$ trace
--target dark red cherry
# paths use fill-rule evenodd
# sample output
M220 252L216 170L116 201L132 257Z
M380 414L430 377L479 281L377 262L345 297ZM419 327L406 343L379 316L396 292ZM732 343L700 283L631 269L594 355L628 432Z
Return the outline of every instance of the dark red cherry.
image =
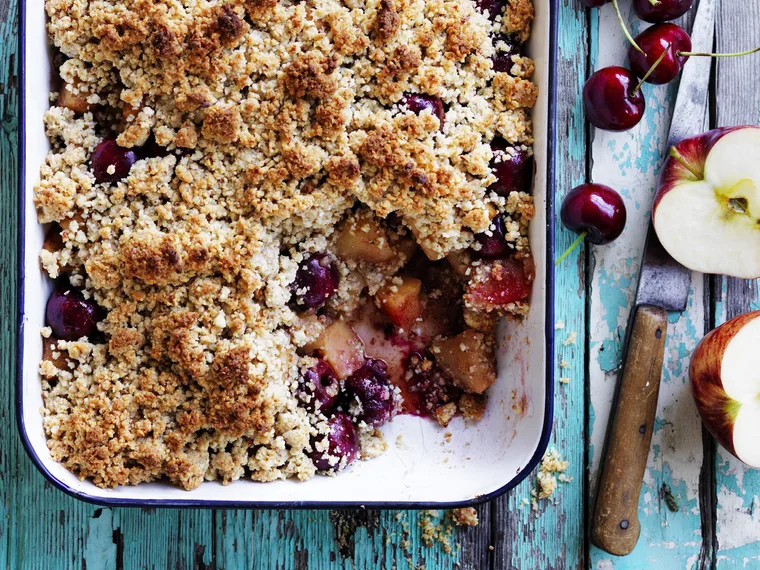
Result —
M494 39L495 53L492 57L493 69L496 72L510 73L514 64L513 57L522 55L522 44L509 35L501 34Z
M584 184L575 188L568 193L563 202L560 215L563 223L569 230L580 233L586 232L586 239L592 243L599 245L611 242L619 237L625 226L627 217L625 204L621 196L614 190L607 186L599 184Z
M432 114L438 118L440 125L442 131L445 121L445 112L443 102L439 97L423 94L408 94L405 98L405 104L408 109L416 114L419 114L428 109Z
M680 52L690 52L692 48L692 43L689 35L683 28L671 23L654 24L634 39L644 52L642 53L631 46L628 52L631 69L638 77L643 78L657 61L663 53L667 52L664 58L660 61L646 80L650 84L665 84L671 81L679 74L689 56L681 56Z
M594 73L587 81L584 87L583 96L584 109L589 122L598 128L611 131L623 131L633 128L642 118L646 107L644 96L641 89L635 90L639 82L631 71L622 67L615 67L604 68Z
M332 256L326 253L314 253L307 256L299 265L294 282L290 288L296 305L308 309L317 308L324 304L335 292L339 284L339 274L337 266Z
M492 20L496 19L503 11L506 4L506 0L474 0L476 6L479 11L484 12Z
M372 426L379 427L391 419L395 412L398 401L388 375L386 363L382 360L368 359L364 365L347 379L344 387L347 399L347 409L351 410L359 421L363 421Z
M341 387L338 379L332 367L324 359L318 359L315 365L304 372L299 381L297 392L298 397L304 402L307 409L313 410L318 406L320 411L327 414L332 410L337 402Z
M61 290L56 290L51 294L46 307L46 324L51 327L54 336L60 339L72 341L84 337L88 337L92 340L93 335L97 333L97 325L101 317L101 311L97 304L91 299L85 299L81 290L69 286Z
M360 444L356 429L349 416L342 412L335 412L328 422L328 433L314 438L311 444L312 450L309 454L317 469L323 471L339 471L355 460L359 454Z
M633 0L633 7L638 17L647 22L654 23L658 23L675 19L683 15L691 8L694 0L660 0L656 2L653 0Z
M497 215L492 221L488 231L475 236L476 241L481 246L478 248L473 248L474 253L480 257L491 258L503 258L508 256L512 251L507 242L506 237L506 230L504 220L502 215Z
M450 402L457 398L462 393L435 363L433 359L424 356L418 353L412 353L407 364L407 384L409 392L419 395L419 403L415 411L422 414L429 415L433 414L437 406Z
M133 150L122 147L118 145L115 139L104 139L97 146L93 152L91 158L91 164L95 177L96 183L111 183L116 182L126 177L129 173L132 166L137 160L137 155Z
M489 164L497 179L488 189L502 196L507 196L512 192L521 192L530 193L532 188L534 169L534 157L527 147L511 145L500 137L491 142L491 149L494 156Z

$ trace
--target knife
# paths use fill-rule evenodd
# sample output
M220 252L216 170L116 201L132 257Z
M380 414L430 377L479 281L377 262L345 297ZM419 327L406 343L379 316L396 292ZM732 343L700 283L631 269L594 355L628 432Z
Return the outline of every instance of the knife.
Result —
M620 556L629 554L636 546L641 530L638 514L638 505L649 453L657 405L668 323L668 311L683 312L686 307L690 285L690 272L674 260L662 247L650 222L634 305L631 313L624 359L613 402L597 488L597 494L591 525L591 541L605 552ZM705 130L708 116L708 92L711 64L710 58L693 58L684 66L668 139L668 147ZM694 51L711 51L715 32L715 0L700 0L691 36Z

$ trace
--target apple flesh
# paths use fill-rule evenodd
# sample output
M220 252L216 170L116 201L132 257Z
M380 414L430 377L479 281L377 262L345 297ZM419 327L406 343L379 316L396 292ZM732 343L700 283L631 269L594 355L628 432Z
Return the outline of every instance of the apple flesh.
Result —
M719 443L735 456L752 467L760 468L760 381L760 351L756 350L760 342L760 311L755 311L732 319L706 335L693 353L689 371L691 390L703 422Z
M715 130L681 142L672 148L661 173L653 209L653 221L656 232L663 246L679 263L695 271L752 279L760 277L760 127L737 127Z

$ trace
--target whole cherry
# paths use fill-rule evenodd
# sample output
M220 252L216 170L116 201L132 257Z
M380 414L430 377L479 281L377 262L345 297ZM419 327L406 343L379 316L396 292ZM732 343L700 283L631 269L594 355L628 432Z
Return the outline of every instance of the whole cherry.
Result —
M657 84L667 83L676 77L690 57L711 57L720 58L739 57L759 52L760 47L736 53L717 53L691 52L692 44L691 39L687 32L677 25L668 23L661 23L650 27L632 40L629 50L629 58L633 72L640 77L642 82Z
M665 84L671 81L677 76L688 59L688 54L692 48L692 43L689 35L682 27L669 23L662 23L651 26L634 39L643 52L636 50L632 45L628 52L631 69L637 76L652 84Z
M323 436L318 436L311 441L312 450L309 454L317 469L323 471L339 471L355 460L359 454L360 446L359 437L355 427L348 415L342 412L335 412L327 423L327 433Z
M389 421L393 416L399 403L388 375L386 362L376 359L368 359L363 366L345 380L345 391L347 398L347 402L343 409L351 409L354 405L358 404L356 412L357 419L375 427L379 427Z
M307 255L299 265L294 282L291 286L291 292L296 306L306 309L312 309L320 307L334 294L338 287L340 278L338 268L333 258L328 253L315 253Z
M103 139L96 147L91 156L91 166L97 183L111 183L116 182L126 177L129 173L133 165L137 160L137 154L133 150L119 146L115 139Z
M341 386L334 370L327 361L320 358L316 362L314 366L304 371L300 379L296 394L304 403L305 408L312 411L318 406L321 412L327 414L336 406Z
M512 250L509 246L506 237L506 229L503 217L500 213L490 221L491 223L487 232L476 234L475 239L479 246L478 248L472 248L476 256L487 258L503 258L508 256Z
M86 299L80 289L69 286L68 287L54 290L49 298L46 308L46 323L52 330L54 336L59 339L72 341L87 336L91 341L93 336L98 332L97 325L101 318L101 310L92 298Z
M556 262L558 265L580 242L585 239L594 244L599 245L610 243L619 237L625 227L627 216L626 208L623 200L619 193L606 185L590 183L580 185L569 192L563 201L560 213L560 217L566 228L580 234L578 238Z
M500 34L494 40L495 52L492 58L493 70L496 72L510 73L514 65L513 57L522 56L522 44L510 35L504 34Z
M638 17L647 22L652 23L660 23L669 20L675 19L686 13L692 6L694 0L633 0L633 8Z
M489 19L494 20L502 13L506 4L506 0L474 0L477 9L482 12L485 12Z
M643 116L646 107L645 99L635 76L629 69L614 66L601 69L593 74L587 81L583 90L583 101L586 118L596 127L604 130L615 131L622 131L630 129L639 123Z
M408 109L416 114L419 114L428 109L434 116L438 118L440 125L440 130L443 130L445 119L445 111L443 102L439 97L423 94L408 94L405 98L405 104Z
M496 138L490 144L493 155L490 166L497 179L488 189L502 196L507 196L512 192L521 192L530 193L534 174L534 157L527 147L511 145L502 138Z

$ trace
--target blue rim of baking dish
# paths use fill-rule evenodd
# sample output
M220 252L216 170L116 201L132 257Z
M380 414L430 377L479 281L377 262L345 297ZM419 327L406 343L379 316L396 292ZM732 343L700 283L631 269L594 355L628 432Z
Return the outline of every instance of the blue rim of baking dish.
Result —
M464 501L446 502L358 502L282 501L265 503L246 501L224 501L193 499L168 500L158 499L125 499L96 497L72 488L55 477L45 466L33 447L26 432L23 413L23 391L24 305L26 204L25 187L26 98L25 85L26 63L25 43L26 31L26 0L19 0L19 30L18 40L20 93L19 100L19 152L18 156L19 228L18 254L19 272L17 283L18 314L17 319L16 400L16 413L17 425L24 448L35 466L52 485L70 496L89 503L109 507L260 509L337 509L360 508L395 509L441 509L474 506L499 497L521 483L538 465L548 445L552 430L554 403L554 293L555 285L554 258L555 222L554 217L556 109L558 20L559 0L550 0L548 107L546 191L546 238L546 310L545 327L546 371L545 411L541 435L534 454L528 464L505 485L494 491Z

